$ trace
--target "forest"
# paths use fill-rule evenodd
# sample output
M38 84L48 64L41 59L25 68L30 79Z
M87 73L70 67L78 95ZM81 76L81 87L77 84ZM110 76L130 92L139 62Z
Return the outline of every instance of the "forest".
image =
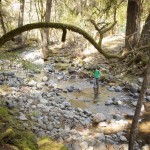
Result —
M0 0L0 104L0 150L150 150L150 0L53 0Z

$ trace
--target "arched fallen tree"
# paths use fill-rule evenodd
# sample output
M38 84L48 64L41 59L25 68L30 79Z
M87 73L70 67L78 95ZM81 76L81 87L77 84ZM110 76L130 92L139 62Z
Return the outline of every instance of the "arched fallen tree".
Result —
M123 56L119 55L115 55L106 53L101 47L102 46L98 44L87 32L78 27L72 25L60 23L46 23L40 22L38 23L34 23L25 25L21 27L15 29L7 33L0 38L0 47L5 43L10 40L14 37L22 33L23 32L28 31L33 29L42 28L51 28L60 29L64 32L65 30L65 35L67 30L70 30L77 33L81 35L86 39L97 49L99 53L103 54L105 58L106 57L108 59L114 58L118 59L122 59L126 57L126 55ZM63 42L64 40L66 35L64 36L63 34L64 38L63 36Z

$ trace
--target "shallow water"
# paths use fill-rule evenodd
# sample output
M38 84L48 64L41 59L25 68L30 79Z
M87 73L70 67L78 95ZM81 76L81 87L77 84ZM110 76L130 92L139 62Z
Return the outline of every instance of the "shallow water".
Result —
M54 84L55 82L56 87L64 90L71 86L76 87L74 88L82 90L80 92L76 91L70 92L65 93L65 92L60 93L61 95L71 102L72 106L76 108L77 107L79 107L83 109L88 109L94 113L103 113L106 115L107 119L111 118L113 114L114 115L117 114L124 115L130 112L133 112L133 110L132 110L128 107L113 105L106 106L105 104L106 100L107 100L114 97L119 97L121 101L122 96L123 97L127 97L127 94L124 92L118 92L108 91L106 86L104 86L100 85L100 90L99 88L100 93L96 101L96 103L93 103L94 93L93 88L93 84L90 83L89 79L78 79L80 78L69 79L66 81L58 80L53 76L52 75L51 79Z

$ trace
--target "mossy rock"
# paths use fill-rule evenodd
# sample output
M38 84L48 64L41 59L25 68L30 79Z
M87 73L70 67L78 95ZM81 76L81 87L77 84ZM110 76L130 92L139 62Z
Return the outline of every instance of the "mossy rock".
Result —
M67 150L67 149L62 143L56 142L46 137L41 139L38 141L38 150Z

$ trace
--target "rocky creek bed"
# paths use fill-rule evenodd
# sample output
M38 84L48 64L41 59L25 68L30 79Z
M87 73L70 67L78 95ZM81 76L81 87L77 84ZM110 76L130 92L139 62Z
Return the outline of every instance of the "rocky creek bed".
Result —
M17 118L23 121L26 128L31 128L39 137L48 136L66 144L69 150L103 150L111 148L115 150L121 149L124 150L128 149L128 131L131 121L125 117L132 117L133 115L139 94L140 87L142 82L142 78L138 78L137 83L127 83L118 85L111 81L119 80L121 79L111 76L100 82L101 89L100 90L101 93L96 103L92 103L93 93L92 86L93 79L88 77L80 78L80 72L89 70L89 66L80 64L81 63L74 64L70 59L62 57L60 58L50 58L48 62L41 64L37 70L25 70L22 64L14 61L13 64L8 60L1 60L1 71L0 75L1 95L9 109L13 109L15 107L19 108L20 114ZM142 139L138 138L136 150L141 149L145 150L149 148L149 140ZM150 101L150 90L148 90L145 97L145 102L142 109L143 113L146 111L147 105ZM39 55L36 53L34 60L38 63L40 62ZM25 52L23 56L27 54L32 55L35 51ZM149 124L145 125L149 128ZM147 132L149 132L148 128Z

